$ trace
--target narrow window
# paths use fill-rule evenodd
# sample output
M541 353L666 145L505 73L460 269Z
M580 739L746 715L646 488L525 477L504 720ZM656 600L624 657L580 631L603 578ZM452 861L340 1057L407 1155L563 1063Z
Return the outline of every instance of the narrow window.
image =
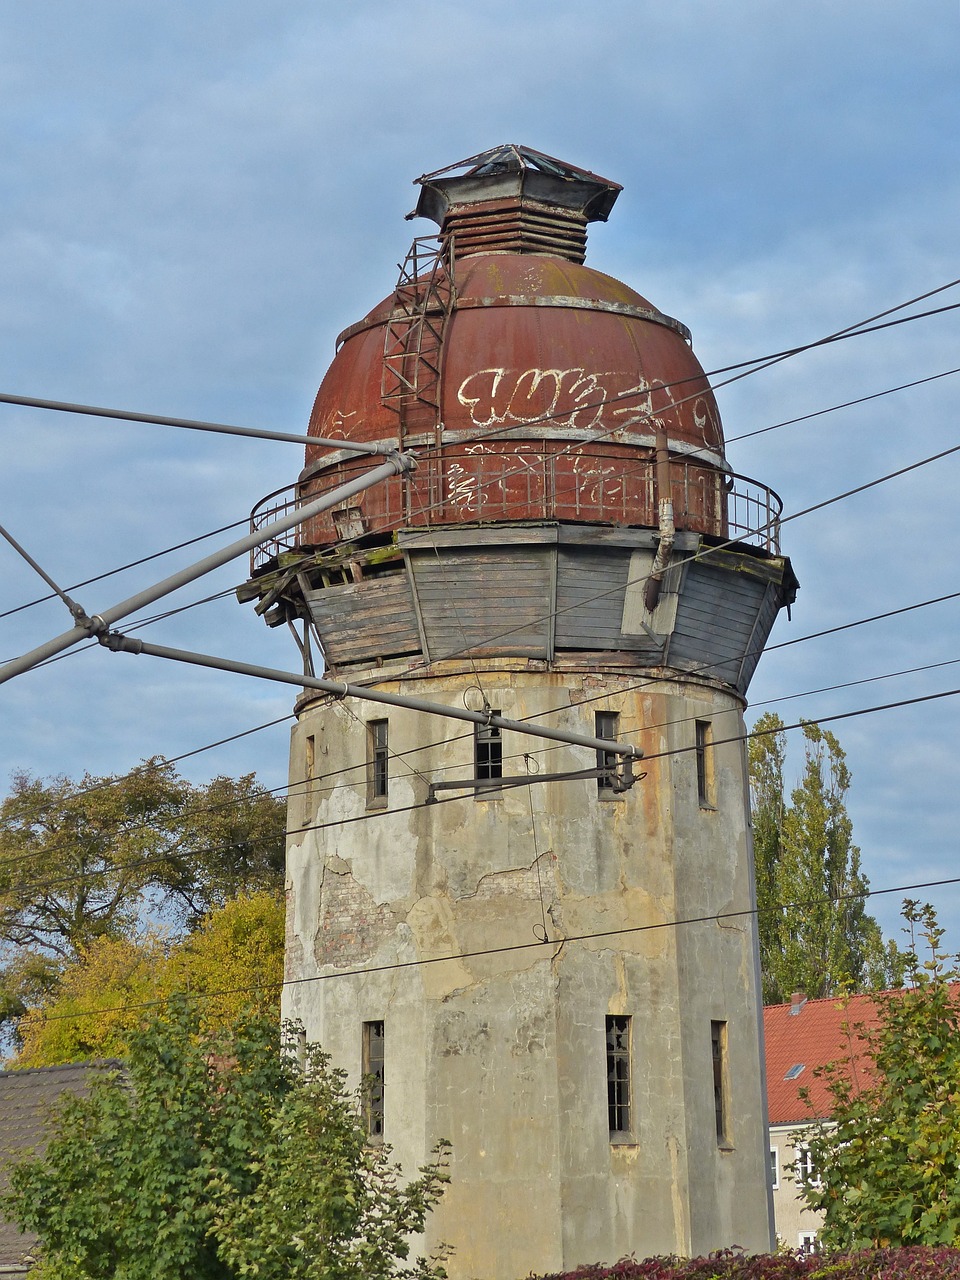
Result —
M714 807L714 789L712 735L712 726L710 722L697 720L695 724L695 751L698 798L700 806L710 808Z
M309 824L313 811L313 797L315 778L315 735L308 735L305 740L304 782L303 795L303 825Z
M384 1133L384 1021L364 1021L362 1042L363 1104L364 1120L368 1138L374 1142L382 1142Z
M769 1154L770 1162L770 1175L771 1187L776 1191L779 1187L779 1173L778 1148L770 1148Z
M627 1016L606 1016L606 1050L608 1121L611 1137L630 1135L631 1128L631 1018Z
M727 1088L727 1023L720 1021L711 1021L711 1032L712 1066L717 1145L727 1146L731 1143L728 1129Z
M490 786L503 777L503 746L500 728L489 724L475 724L474 749L475 779ZM497 716L501 714L499 709L492 709L492 714Z
M388 733L388 720L383 719L367 722L368 737L368 806L379 807L386 805L388 794L389 764Z
M807 1255L819 1253L819 1248L818 1233L814 1231L804 1231L799 1233L798 1240L800 1253Z
M607 776L598 778L597 782L598 794L605 798L619 798L620 794L614 789L613 780L619 761L616 753L597 750L597 769L609 771ZM595 737L616 741L619 731L619 713L607 711L596 711L595 716Z

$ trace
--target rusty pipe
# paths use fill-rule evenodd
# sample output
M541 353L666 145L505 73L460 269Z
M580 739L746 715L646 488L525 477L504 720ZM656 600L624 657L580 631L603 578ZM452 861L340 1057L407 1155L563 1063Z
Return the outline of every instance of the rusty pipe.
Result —
M644 590L644 603L647 610L652 613L658 603L664 573L668 565L675 537L675 527L672 497L668 439L665 424L657 420L655 443L656 450L655 469L658 512L659 541L652 566Z

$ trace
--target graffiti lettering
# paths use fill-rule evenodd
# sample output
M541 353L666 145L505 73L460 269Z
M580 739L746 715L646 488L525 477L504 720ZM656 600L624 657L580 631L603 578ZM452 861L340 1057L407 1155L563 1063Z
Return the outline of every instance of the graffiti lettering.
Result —
M447 475L447 501L457 509L478 511L485 500L479 489L479 479L477 475L468 473L461 465L454 463L449 467Z
M473 425L483 428L494 425L529 424L545 419L559 426L592 429L613 418L619 428L644 422L652 409L650 389L645 380L633 381L630 374L615 371L589 372L583 368L517 370L498 367L476 371L463 380L458 391L458 400L468 411Z

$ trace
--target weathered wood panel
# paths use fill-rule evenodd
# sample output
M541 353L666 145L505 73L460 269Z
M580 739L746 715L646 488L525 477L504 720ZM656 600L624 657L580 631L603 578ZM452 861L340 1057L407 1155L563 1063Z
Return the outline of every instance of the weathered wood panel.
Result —
M741 668L737 686L741 692L745 692L755 671L763 650L783 603L783 593L779 584L769 583L765 595Z
M523 546L473 546L455 550L444 548L418 550L412 543L407 555L429 659L433 661L465 652L546 658L552 656L555 560L553 547Z
M506 545L543 544L554 545L558 538L558 526L554 524L526 525L495 524L497 525L461 527L450 529L432 527L421 530L401 530L398 535L398 543L405 550L414 552L447 547L460 551L467 547L483 546L498 549Z
M757 575L739 571L734 565L744 557L727 557L723 567L706 564L701 560L690 566L678 606L677 621L670 645L670 658L680 663L700 665L705 673L728 681L742 692L746 687L744 662L753 645L758 616L765 602L771 577L765 572Z
M645 633L625 634L622 629L624 599L630 575L632 552L631 546L596 548L585 545L560 546L558 554L556 641L557 649L608 650L634 653L658 664L661 659L661 648L655 639Z
M637 600L658 539L651 530L601 529L563 525L538 525L402 531L406 571L305 593L331 666L423 653L430 662L463 654L517 656L551 660L555 651L632 654L638 665L671 665L721 678L745 692L779 608L796 587L788 562L704 547L693 534L679 533L661 595L662 606L652 618Z
M328 664L338 666L381 657L406 655L420 652L420 636L406 573L377 576L365 581L304 593L320 638Z

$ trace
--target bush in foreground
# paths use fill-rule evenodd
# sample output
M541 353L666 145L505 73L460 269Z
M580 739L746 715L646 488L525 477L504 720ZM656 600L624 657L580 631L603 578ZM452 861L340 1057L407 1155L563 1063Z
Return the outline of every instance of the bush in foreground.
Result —
M47 1280L337 1280L444 1280L442 1259L411 1259L411 1237L420 1234L448 1179L443 1144L418 1178L404 1184L385 1147L370 1146L355 1097L345 1091L344 1078L313 1045L291 1053L279 1024L253 1015L218 1033L206 1031L198 1008L178 999L159 1017L132 1033L124 1072L99 1079L88 1097L66 1098L54 1120L46 1156L23 1159L11 1172L11 1192L0 1201L6 1215L40 1238L42 1265L34 1274Z
M960 1249L948 1248L911 1247L892 1248L846 1253L799 1255L789 1254L747 1255L735 1250L724 1250L704 1258L688 1259L661 1257L642 1260L626 1258L611 1266L591 1265L569 1272L529 1278L533 1280L960 1280Z

